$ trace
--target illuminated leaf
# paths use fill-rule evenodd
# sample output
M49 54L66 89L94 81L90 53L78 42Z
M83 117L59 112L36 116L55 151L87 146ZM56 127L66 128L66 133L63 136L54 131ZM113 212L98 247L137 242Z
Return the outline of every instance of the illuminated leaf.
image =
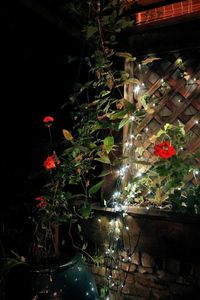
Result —
M63 129L63 134L66 140L67 138L68 141L72 141L73 139L73 137L69 131L65 129Z
M127 113L127 111L125 110L112 114L110 117L110 120L122 119Z
M164 126L164 130L167 131L173 128L175 126L172 124L166 123Z
M123 118L119 124L118 129L120 129L124 126L129 122L129 118L124 118L124 120Z
M140 81L136 78L130 78L126 80L125 79L124 83L129 84L135 84L139 85L140 83Z
M149 140L151 143L155 143L156 139L157 141L157 136L156 135L152 135L149 139Z
M160 60L160 58L154 57L149 57L142 61L142 64L145 65L151 63L156 60Z
M129 60L127 61L135 61L136 59L136 57L133 57L132 54L131 54L127 52L116 52L115 55L119 57L123 57L124 58Z

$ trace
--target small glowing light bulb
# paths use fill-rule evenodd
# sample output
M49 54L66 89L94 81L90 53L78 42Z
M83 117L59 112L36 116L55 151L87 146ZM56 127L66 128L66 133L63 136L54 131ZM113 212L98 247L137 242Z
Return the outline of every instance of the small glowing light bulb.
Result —
M137 93L140 91L140 86L138 85L134 88L134 92Z
M141 172L137 172L136 175L136 177L141 177L142 175L142 173Z

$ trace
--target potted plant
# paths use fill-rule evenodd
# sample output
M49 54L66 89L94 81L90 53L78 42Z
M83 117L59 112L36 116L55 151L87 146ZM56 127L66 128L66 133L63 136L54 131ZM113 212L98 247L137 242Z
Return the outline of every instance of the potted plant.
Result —
M81 256L83 254L86 258L93 259L86 250L86 243L83 238L79 221L91 217L91 209L88 200L87 184L84 180L84 176L92 167L91 163L87 161L83 163L85 151L84 146L80 138L76 141L69 131L63 128L63 137L65 140L61 142L61 147L55 150L52 143L52 137L51 128L55 122L53 116L45 116L43 121L49 133L50 145L47 150L47 156L43 164L44 171L47 176L44 186L41 189L42 194L35 198L35 210L32 216L33 226L33 241L29 258L29 262L32 268L31 275L31 299L35 297L41 297L45 295L50 298L54 296L64 299L68 297L78 299L86 297L90 299L98 299L98 292L93 278ZM80 188L79 184L83 184L83 193ZM68 143L68 147L62 144ZM61 151L58 155L56 151ZM78 240L74 237L78 236Z
M107 3L101 6L100 0L93 3L74 1L66 5L76 18L83 21L83 34L90 52L92 49L92 54L86 55L84 59L90 79L83 83L76 83L74 93L70 97L68 105L72 108L70 128L61 128L58 137L53 136L52 128L57 125L57 119L52 116L43 117L43 124L46 128L49 136L49 140L42 166L45 176L44 183L39 194L35 195L35 201L31 218L33 222L33 239L29 259L31 266L36 266L35 270L31 272L32 276L32 297L50 297L81 299L97 299L98 295L96 287L91 275L86 271L86 267L80 258L81 254L86 258L93 259L87 250L87 243L82 234L82 222L93 216L91 204L95 194L99 192L103 184L103 177L113 172L116 164L121 164L121 159L118 159L117 151L121 148L114 142L118 132L128 121L123 117L132 113L134 106L123 98L122 88L125 81L131 80L123 70L111 69L116 54L131 61L135 59L129 53L115 53L111 47L117 43L116 36L125 28L132 26L133 22L130 18L123 16L123 11L128 6L117 2ZM105 26L108 37L105 38L102 30ZM102 164L107 167L102 171Z

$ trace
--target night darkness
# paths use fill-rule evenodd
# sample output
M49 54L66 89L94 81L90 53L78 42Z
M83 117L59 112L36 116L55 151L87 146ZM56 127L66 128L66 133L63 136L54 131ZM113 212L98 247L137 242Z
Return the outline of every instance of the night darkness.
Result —
M14 235L12 230L7 233L2 234L6 236L10 235L11 243L15 233L19 234L27 220L27 213L37 191L37 185L34 187L34 174L42 164L43 157L41 157L40 151L48 137L47 133L42 121L43 117L47 115L51 115L58 119L62 116L63 120L67 119L69 108L65 111L60 109L62 105L68 101L68 96L73 90L73 84L77 74L77 65L70 66L67 61L69 55L73 55L80 56L80 51L81 47L78 41L56 25L51 23L46 19L19 4L6 3L1 11L1 53L1 160L1 232L5 225L11 228L14 223Z

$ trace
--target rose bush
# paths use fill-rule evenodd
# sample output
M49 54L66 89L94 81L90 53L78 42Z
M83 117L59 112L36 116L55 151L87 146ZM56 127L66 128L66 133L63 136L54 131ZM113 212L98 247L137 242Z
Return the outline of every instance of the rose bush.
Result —
M199 211L200 203L198 195L199 188L199 178L198 180L199 168L198 161L199 153L193 154L195 153L186 152L186 146L189 142L190 137L185 132L183 123L179 123L175 125L166 123L163 129L159 129L158 133L150 138L153 143L153 149L152 154L147 161L142 157L143 153L140 148L141 155L138 159L143 160L144 166L139 168L140 172L131 178L124 190L123 197L128 199L130 204L151 207L149 206L172 209L173 208L186 211L186 208L189 204L191 195L196 194L196 198L195 207L193 203L193 212ZM190 213L191 211L191 204L190 206Z

